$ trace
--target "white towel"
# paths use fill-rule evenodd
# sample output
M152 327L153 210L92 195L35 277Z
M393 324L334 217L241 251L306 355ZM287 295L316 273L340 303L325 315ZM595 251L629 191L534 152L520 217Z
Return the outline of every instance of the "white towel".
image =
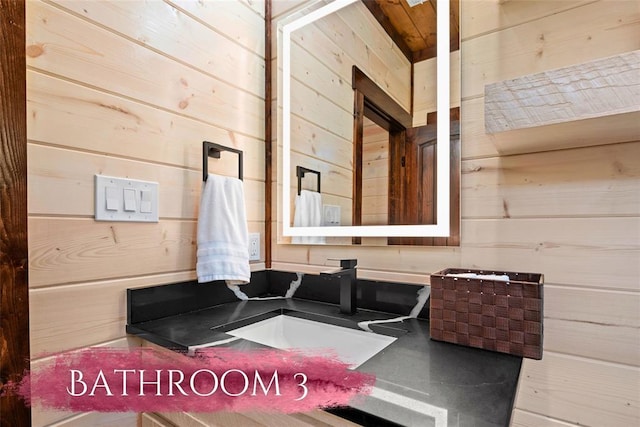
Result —
M242 181L237 178L209 174L202 192L198 222L197 241L197 269L198 282L208 282L216 280L227 280L227 285L248 283L250 279L250 272L248 246L248 233Z
M294 221L293 223L294 227L318 227L322 225L322 201L321 194L317 192L306 190L301 190L301 194L296 196L295 203ZM325 244L325 238L321 236L294 236L291 243L304 244Z

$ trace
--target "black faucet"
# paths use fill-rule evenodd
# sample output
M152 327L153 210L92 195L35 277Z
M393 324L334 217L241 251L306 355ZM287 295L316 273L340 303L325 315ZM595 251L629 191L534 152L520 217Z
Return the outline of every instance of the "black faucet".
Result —
M357 259L342 259L340 263L341 270L333 272L321 272L320 275L329 275L333 277L337 277L340 281L340 313L352 315L356 313L357 309Z

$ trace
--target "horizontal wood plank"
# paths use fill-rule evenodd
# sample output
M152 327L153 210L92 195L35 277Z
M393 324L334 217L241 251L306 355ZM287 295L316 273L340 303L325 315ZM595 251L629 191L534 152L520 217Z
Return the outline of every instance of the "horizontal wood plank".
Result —
M28 139L50 144L141 160L202 170L202 141L207 140L244 151L247 164L257 167L264 162L264 142L258 139L245 136L237 132L208 124L84 86L59 79L29 69L27 73L28 97ZM249 177L263 176L262 169L245 171Z
M563 67L634 50L640 49L639 23L640 10L634 1L599 1L574 8L497 32L463 42L461 50L462 76L461 86L463 99L484 94L484 85L525 75ZM576 25L567 25L567 22L576 22Z
M463 218L523 218L605 216L637 216L640 203L640 194L637 190L640 180L640 163L636 161L640 156L640 141L637 142L531 154L470 160L462 160L461 202ZM463 146L469 141L465 140Z
M637 235L640 231L640 217L621 217L617 218L557 218L535 219L471 220L462 221L461 240L463 265L469 268L498 269L544 273L546 283L567 284L615 289L638 290L638 278L640 274L640 266L637 262L640 252L640 244L629 240L629 235Z
M461 105L461 127L460 131L461 135L461 157L463 160L468 159L490 157L498 157L499 155L494 136L486 133L484 129L484 97L480 97L469 99L463 99ZM540 151L532 148L531 152Z
M330 132L347 141L351 141L353 133L353 105L345 106L346 108L333 102L333 101L314 89L302 84L296 80L292 80L291 85L291 124L292 128L297 125L297 121L301 119L307 121L324 130ZM292 147L296 146L297 142L293 142Z
M543 273L547 283L564 284L611 289L637 290L640 265L636 262L640 253L640 246L629 242L628 236L637 234L640 227L640 217L622 218L587 218L467 220L462 221L462 243L460 249L436 248L415 248L403 247L381 250L377 248L340 248L344 253L359 259L360 268L428 274L449 267L464 266L468 268L479 268ZM335 249L328 247L310 247L306 253L279 245L274 250L274 261L305 262L322 265ZM610 275L611 268L617 272L615 276Z
M330 15L312 24L306 26L292 34L292 41L298 44L311 53L331 71L327 78L339 78L348 84L343 89L350 89L351 73L351 67L355 64L388 93L394 99L408 110L410 109L410 76L411 70L410 63L392 47L392 42L379 26L376 38L380 43L370 43L371 47L367 47L366 36L374 31L371 26L372 22L364 5L354 3L341 12Z
M50 425L48 427L111 427L115 426L122 427L138 427L139 415L133 412L120 413L88 412Z
M327 58L317 58L313 53L317 50L312 46L306 46L311 42L307 42L304 46L298 43L293 43L291 47L291 77L301 84L320 94L345 110L349 110L353 108L353 92L351 88L351 68L343 65L344 70L338 69L342 74L336 74L336 68L330 68L331 63L327 63ZM282 72L281 66L277 73ZM292 86L292 91L296 89ZM281 101L278 105L282 105Z
M640 366L640 326L635 327L605 324L599 324L593 321L581 322L562 320L545 317L544 322L544 351L550 351L628 365ZM545 298L545 302L550 299Z
M235 130L262 140L264 132L264 100L257 96L232 86L231 82L224 82L210 77L103 29L53 7L39 2L30 2L27 12L27 65L32 67L111 92L116 93L230 130Z
M86 347L125 336L126 313L126 289L195 280L195 271L190 271L95 282L69 286L58 286L41 289L31 289L30 298L33 308L30 315L32 352L33 357L41 357L46 354L66 351Z
M173 427L176 425L162 418L157 415L148 413L140 413L141 419L141 427Z
M47 215L84 215L93 216L95 209L94 195L95 189L94 175L97 174L153 181L159 183L159 214L161 218L186 219L197 219L202 185L202 176L200 171L191 170L158 164L148 163L33 144L28 144L29 164L29 181L31 188L29 195L29 206L30 214ZM264 221L264 182L251 179L257 171L264 170L264 164L255 164L250 156L245 163L246 177L244 181L245 203L248 221L255 222ZM224 153L221 160L210 159L209 172L222 175L237 176L237 160Z
M541 361L524 360L516 403L516 408L580 425L615 426L628 426L637 425L640 421L638 385L640 384L640 369L587 359L547 352Z
M572 424L544 416L545 415L535 414L525 411L519 409L515 409L512 414L511 427L576 427L576 424Z
M637 314L640 307L640 294L637 289L628 291L617 291L602 289L581 288L578 282L575 286L563 286L551 284L545 285L545 297L544 312L546 317L558 320L584 322L604 326L621 326L627 328L640 328L640 319Z
M195 264L196 236L196 221L169 221L145 224L97 222L92 219L32 218L29 220L30 272L30 286L34 287L73 282L81 282L101 279L192 270Z
M264 56L264 14L264 0L243 0L236 2L228 2L223 8L213 2L195 2L188 0L166 0L171 4L194 17L221 34L262 56Z
M184 63L225 82L234 82L238 88L249 91L264 99L264 52L251 50L262 46L254 46L255 42L264 38L264 21L251 10L235 2L219 9L217 14L209 13L205 22L202 15L203 7L191 7L201 13L197 17L203 21L193 19L168 3L159 1L145 2L131 1L117 2L82 2L75 0L54 0L57 5L85 18L156 50L173 59ZM241 22L250 20L253 25L245 25L243 29L247 31L240 37L233 39L216 30L231 18ZM250 48L244 47L239 41L250 44ZM233 15L232 10L238 11Z
M345 167L351 167L353 160L353 147L351 141L340 137L333 133L325 130L308 121L294 119L292 124L291 133L292 142L295 141L294 147L298 152L303 153L324 161L328 159L332 159L334 163L341 164ZM278 174L281 174L282 160L282 145L277 145L277 168L273 168L274 170L274 182L277 181L276 169Z
M553 0L531 1L486 1L480 2L476 0L461 0L461 8L464 12L460 14L460 25L461 41L465 43L468 39L480 37L490 32L494 32L544 18L548 16L594 2L594 0L567 0L559 1Z
M426 124L427 117L427 113L433 112L437 111L437 59L433 58L414 64L414 80L413 97L414 101L413 110L413 126L421 126ZM452 108L461 106L460 77L460 49L450 53L450 107Z
M289 17L294 14L296 10L303 7L308 3L310 3L310 0L281 0L273 2L272 9L272 16L275 22L285 19Z
M171 220L144 224L124 222L119 223L105 222L97 222L92 219L71 218L31 217L29 221L30 269L30 287L37 287L69 283L78 283L96 280L194 270L196 261L196 221ZM264 232L264 222L248 222L249 232Z
M36 404L32 408L32 427L43 427L74 417L86 416L86 413L56 410L42 407ZM111 341L98 344L94 346L103 347L126 348L133 348L141 346L141 340L136 337L129 336L125 338L121 338ZM41 368L47 363L51 361L50 357L42 359L31 360L31 370L36 371Z

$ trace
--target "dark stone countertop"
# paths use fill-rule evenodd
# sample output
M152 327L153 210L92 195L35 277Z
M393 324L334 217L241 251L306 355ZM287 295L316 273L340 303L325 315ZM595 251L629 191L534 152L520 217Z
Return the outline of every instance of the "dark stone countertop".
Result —
M338 411L365 425L437 426L466 427L492 427L509 425L522 359L518 357L431 340L429 336L429 321L421 319L410 319L402 322L371 326L371 330L398 337L396 341L357 368L360 371L375 374L376 382L373 394L352 404L353 410ZM165 347L181 350L231 337L224 333L225 325L236 327L255 321L254 316L276 311L289 310L322 316L324 322L357 329L357 322L393 318L398 315L361 309L353 316L341 315L337 305L293 298L274 300L229 302L208 308L158 319L127 325L127 332ZM244 340L238 340L225 345L239 349L258 348L262 345ZM367 420L367 413L376 416Z

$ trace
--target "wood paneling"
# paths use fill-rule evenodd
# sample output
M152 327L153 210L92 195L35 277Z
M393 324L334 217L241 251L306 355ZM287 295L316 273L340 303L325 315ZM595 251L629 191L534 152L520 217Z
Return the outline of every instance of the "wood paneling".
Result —
M96 423L96 425L103 425L98 423L102 422L102 418L100 418L98 413L84 414L79 412L63 411L45 408L35 404L32 408L32 427L41 427L55 425L60 422L62 426L64 422L85 423L83 424L70 424L74 426L78 425L89 427ZM128 336L127 337L105 342L95 343L91 345L97 347L130 348L140 347L142 342L138 337ZM50 359L54 356L31 360L31 370L36 371L52 360ZM118 426L119 418L112 420L107 416L107 425ZM124 426L129 422L131 414L123 414ZM109 415L103 413L100 415Z
M91 412L89 413L84 413L74 417L51 424L47 427L132 427L138 427L139 423L139 415L136 413L111 413Z
M640 347L640 243L640 200L639 137L625 143L605 145L606 139L637 130L637 120L613 115L603 126L585 121L506 133L499 139L484 130L484 85L608 57L640 49L640 9L637 2L615 1L537 1L482 2L466 1L461 2L462 35L461 58L462 240L460 248L396 248L274 245L274 267L312 272L314 267L323 268L338 250L341 256L359 259L359 277L426 284L429 273L448 267L470 267L539 272L545 274L545 358L541 361L525 361L512 425L520 427L594 425L613 426L639 424L638 400ZM414 122L419 123L435 105L435 96L430 96L429 63L416 64L416 82Z
M126 289L187 281L196 279L194 271L150 275L132 278L116 279L65 286L57 286L31 290L32 309L30 315L32 352L33 357L89 346L97 342L113 340L124 335L127 314L126 307ZM77 319L84 319L80 323Z
M526 427L530 426L543 427L574 427L576 424L572 424L545 416L524 411L516 408L513 412L511 422L511 427Z
M462 99L483 95L484 85L525 75L585 62L595 59L640 49L639 25L640 8L635 1L616 0L595 2L554 14L556 7L550 3L546 16L479 37L468 40L461 50L462 76ZM463 10L466 6L474 1L463 1ZM568 22L579 22L579 25L567 25ZM514 5L529 2L513 2Z
M29 201L30 213L36 215L70 215L93 216L94 210L94 175L124 176L154 181L159 183L159 210L161 219L197 219L202 181L202 174L198 171L154 163L141 162L120 158L77 151L42 145L30 144L28 148L30 183L32 187L29 193ZM254 163L256 157L248 156L244 163L244 168L249 176L244 179L245 199L248 222L264 222L264 181L249 178L265 168L263 163ZM209 164L209 171L213 173L232 176L237 175L237 163L230 153L223 153L220 160L210 159Z
M158 416L153 414L143 413L141 416L141 427L174 427L174 424Z
M639 405L638 387L640 383L640 370L636 367L630 367L549 352L545 352L544 358L540 361L524 360L516 406L530 412L541 414L577 425L618 426L637 425Z
M202 170L202 140L207 140L245 151L245 159L249 164L245 171L245 176L258 179L262 177L261 140L243 135L235 130L213 126L190 117L166 111L87 86L67 81L29 69L27 73L28 91L28 136L30 140L87 151L150 162L179 166L198 170Z
M463 218L531 218L595 216L628 216L637 214L640 203L640 194L636 177L640 176L640 164L636 161L640 156L640 143L628 143L505 157L495 157L462 161L462 204ZM585 191L584 182L589 182L589 191Z
M591 359L611 361L627 365L640 366L640 325L636 327L605 324L599 324L592 321L588 322L578 322L545 317L544 322L544 345L545 351L551 351L571 355L588 355Z
M33 287L111 278L189 270L193 268L195 257L195 221L165 221L158 223L143 224L127 223L96 222L92 219L56 218L34 217L29 220L30 234L30 262L31 266L30 285Z
M638 290L638 278L640 274L640 265L636 261L640 255L640 242L631 240L629 236L637 236L640 231L640 217L594 218L507 219L471 220L462 221L461 240L463 264L470 268L503 269L509 270L509 266L518 266L518 271L543 272L546 283L586 285L612 289ZM615 278L610 272L615 270Z
M413 97L414 101L413 110L413 127L425 125L427 122L427 114L433 112L437 111L437 85L436 72L437 60L434 58L414 64L414 78ZM450 53L450 108L460 107L461 100L460 83L460 50Z
M491 1L483 2L462 0L464 7L464 12L460 16L461 21L460 28L462 42L494 32L544 18L553 14L576 8L599 0L567 0L559 1L551 0L529 1Z
M233 129L262 140L264 129L264 100L257 95L241 90L224 81L212 78L163 55L139 45L51 6L34 1L27 16L27 62L29 66L129 98L135 99L175 113L189 116L226 129ZM230 82L235 76L228 76ZM122 67L122 63L127 63L127 67Z
M175 1L175 5L190 13L189 17L170 4L160 1L143 2L137 1L119 1L113 2L62 0L53 0L57 5L102 26L123 35L132 40L169 56L217 79L233 82L239 89L249 91L264 98L264 60L261 46L255 46L256 42L264 39L256 36L264 26L264 18L255 14L233 14L231 10L243 7L239 2L231 2L227 8L220 8L215 18L212 8L199 3ZM232 27L238 43L229 43ZM238 18L251 17L250 23ZM230 25L229 19L234 19L236 26ZM189 34L188 38L183 37L185 33ZM199 20L191 19L195 15ZM226 20L219 15L226 15Z
M408 109L411 103L410 78L410 63L399 50L391 45L388 37L361 3L357 2L330 16L292 33L292 115L291 119L292 151L292 164L322 171L323 203L342 205L342 224L351 224L352 196L350 191L353 186L351 168L353 161L353 90L350 84L352 77L352 65L357 65L396 102ZM331 199L338 195L345 199L337 201ZM343 192L349 189L349 195ZM333 166L338 165L344 169Z
M223 426L264 427L278 427L282 426L293 427L317 427L324 426L347 427L354 427L358 425L346 420L338 417L329 413L318 410L307 413L297 413L293 414L250 412L238 413L226 412L187 414L171 413L161 413L160 415L179 427L200 427Z
M29 324L27 210L27 183L26 170L27 164L26 141L26 96L24 83L25 75L25 49L23 41L25 36L25 1L0 0L0 32L2 39L0 50L0 275L0 388L9 382L18 382L29 365ZM0 397L0 413L5 423L18 427L30 425L30 410L18 396L4 395Z
M362 224L369 225L388 225L388 194L389 172L389 134L386 130L366 118L363 130L363 146L362 161L364 165L362 180Z
M196 222L201 188L202 141L207 140L245 151L244 183L249 231L261 233L261 253L265 255L265 166L264 1L242 1L218 3L175 0L143 2L53 0L29 2L27 9L28 105L29 210L32 313L31 317L33 356L100 344L115 346L125 334L125 289L195 279ZM160 222L153 224L94 222L94 174L131 177L159 182ZM140 421L137 414L64 413L35 409L35 425L85 426L102 425L136 426ZM236 176L236 161L228 161L224 158L208 162L210 172ZM252 270L265 268L264 261L252 262Z

